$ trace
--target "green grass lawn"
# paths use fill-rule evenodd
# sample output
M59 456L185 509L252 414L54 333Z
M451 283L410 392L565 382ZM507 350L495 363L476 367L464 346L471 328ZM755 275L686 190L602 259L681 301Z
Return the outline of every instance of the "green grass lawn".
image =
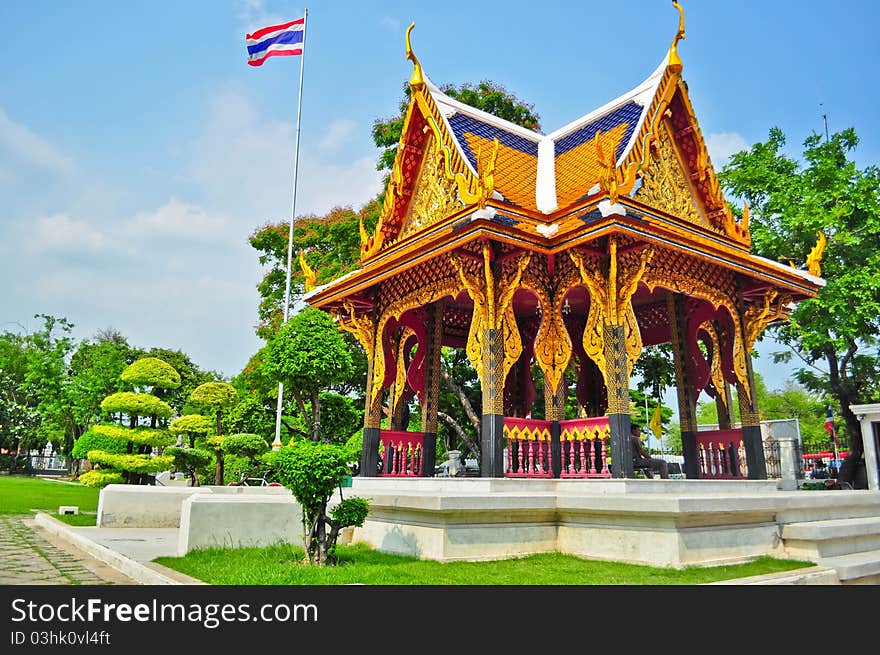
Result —
M337 585L359 583L370 585L692 585L790 570L812 565L812 563L763 557L747 564L677 570L622 563L588 560L560 553L542 554L493 562L454 562L444 563L382 553L360 544L338 547L339 565L332 567L314 567L301 564L303 549L290 546L240 549L209 549L194 551L181 558L158 558L158 563L214 585Z
M81 511L97 511L99 490L75 483L22 476L1 475L0 480L0 514L29 514L31 510L40 510L57 512L59 506L66 505L78 506Z

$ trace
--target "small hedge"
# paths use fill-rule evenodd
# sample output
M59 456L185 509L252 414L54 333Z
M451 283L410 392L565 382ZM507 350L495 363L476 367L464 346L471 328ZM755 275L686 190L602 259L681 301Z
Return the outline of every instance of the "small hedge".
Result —
M175 459L170 456L153 456L146 454L115 454L98 451L89 451L88 458L91 462L108 468L142 474L154 473L170 469Z
M85 486L96 488L102 488L110 484L122 484L126 481L121 473L113 471L98 470L94 469L79 476L78 481Z

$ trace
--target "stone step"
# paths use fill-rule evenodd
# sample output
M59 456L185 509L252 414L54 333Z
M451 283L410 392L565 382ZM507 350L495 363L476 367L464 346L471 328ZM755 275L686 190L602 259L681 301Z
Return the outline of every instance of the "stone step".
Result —
M831 557L820 558L818 562L820 566L830 567L835 569L842 584L880 584L880 549L876 550L859 552Z
M815 561L820 558L880 549L880 516L799 522L783 525L781 534L786 551L790 556Z

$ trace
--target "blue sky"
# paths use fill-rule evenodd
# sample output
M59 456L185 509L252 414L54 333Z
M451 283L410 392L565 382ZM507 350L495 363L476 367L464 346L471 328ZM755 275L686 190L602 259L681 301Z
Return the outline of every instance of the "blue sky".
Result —
M257 226L289 215L299 58L273 58L260 68L246 66L245 33L303 15L303 5L271 0L79 0L11 1L0 3L0 23L7 28L0 47L0 330L36 329L35 313L62 315L74 322L78 339L113 326L137 346L182 348L201 366L234 376L261 344L254 333L261 267L246 240ZM596 2L377 2L313 2L308 11L297 214L322 213L335 206L360 205L380 189L370 128L374 119L394 116L412 65L404 58L404 31L414 20L413 47L428 76L438 84L492 79L534 106L547 133L635 87L657 67L677 29L677 13L668 1ZM794 156L807 135L823 129L823 111L832 131L854 126L862 140L855 157L861 167L880 161L876 64L880 59L877 3L866 1L684 2L687 37L679 46L692 101L717 168L734 152L764 138L772 125L783 128ZM783 385L787 370L769 365L766 343L756 367L774 388Z

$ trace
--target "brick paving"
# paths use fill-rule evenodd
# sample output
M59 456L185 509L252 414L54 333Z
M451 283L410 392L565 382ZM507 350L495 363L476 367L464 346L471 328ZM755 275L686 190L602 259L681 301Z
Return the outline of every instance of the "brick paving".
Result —
M59 538L36 526L32 516L22 515L0 515L0 585L94 585L139 584L115 569Z

